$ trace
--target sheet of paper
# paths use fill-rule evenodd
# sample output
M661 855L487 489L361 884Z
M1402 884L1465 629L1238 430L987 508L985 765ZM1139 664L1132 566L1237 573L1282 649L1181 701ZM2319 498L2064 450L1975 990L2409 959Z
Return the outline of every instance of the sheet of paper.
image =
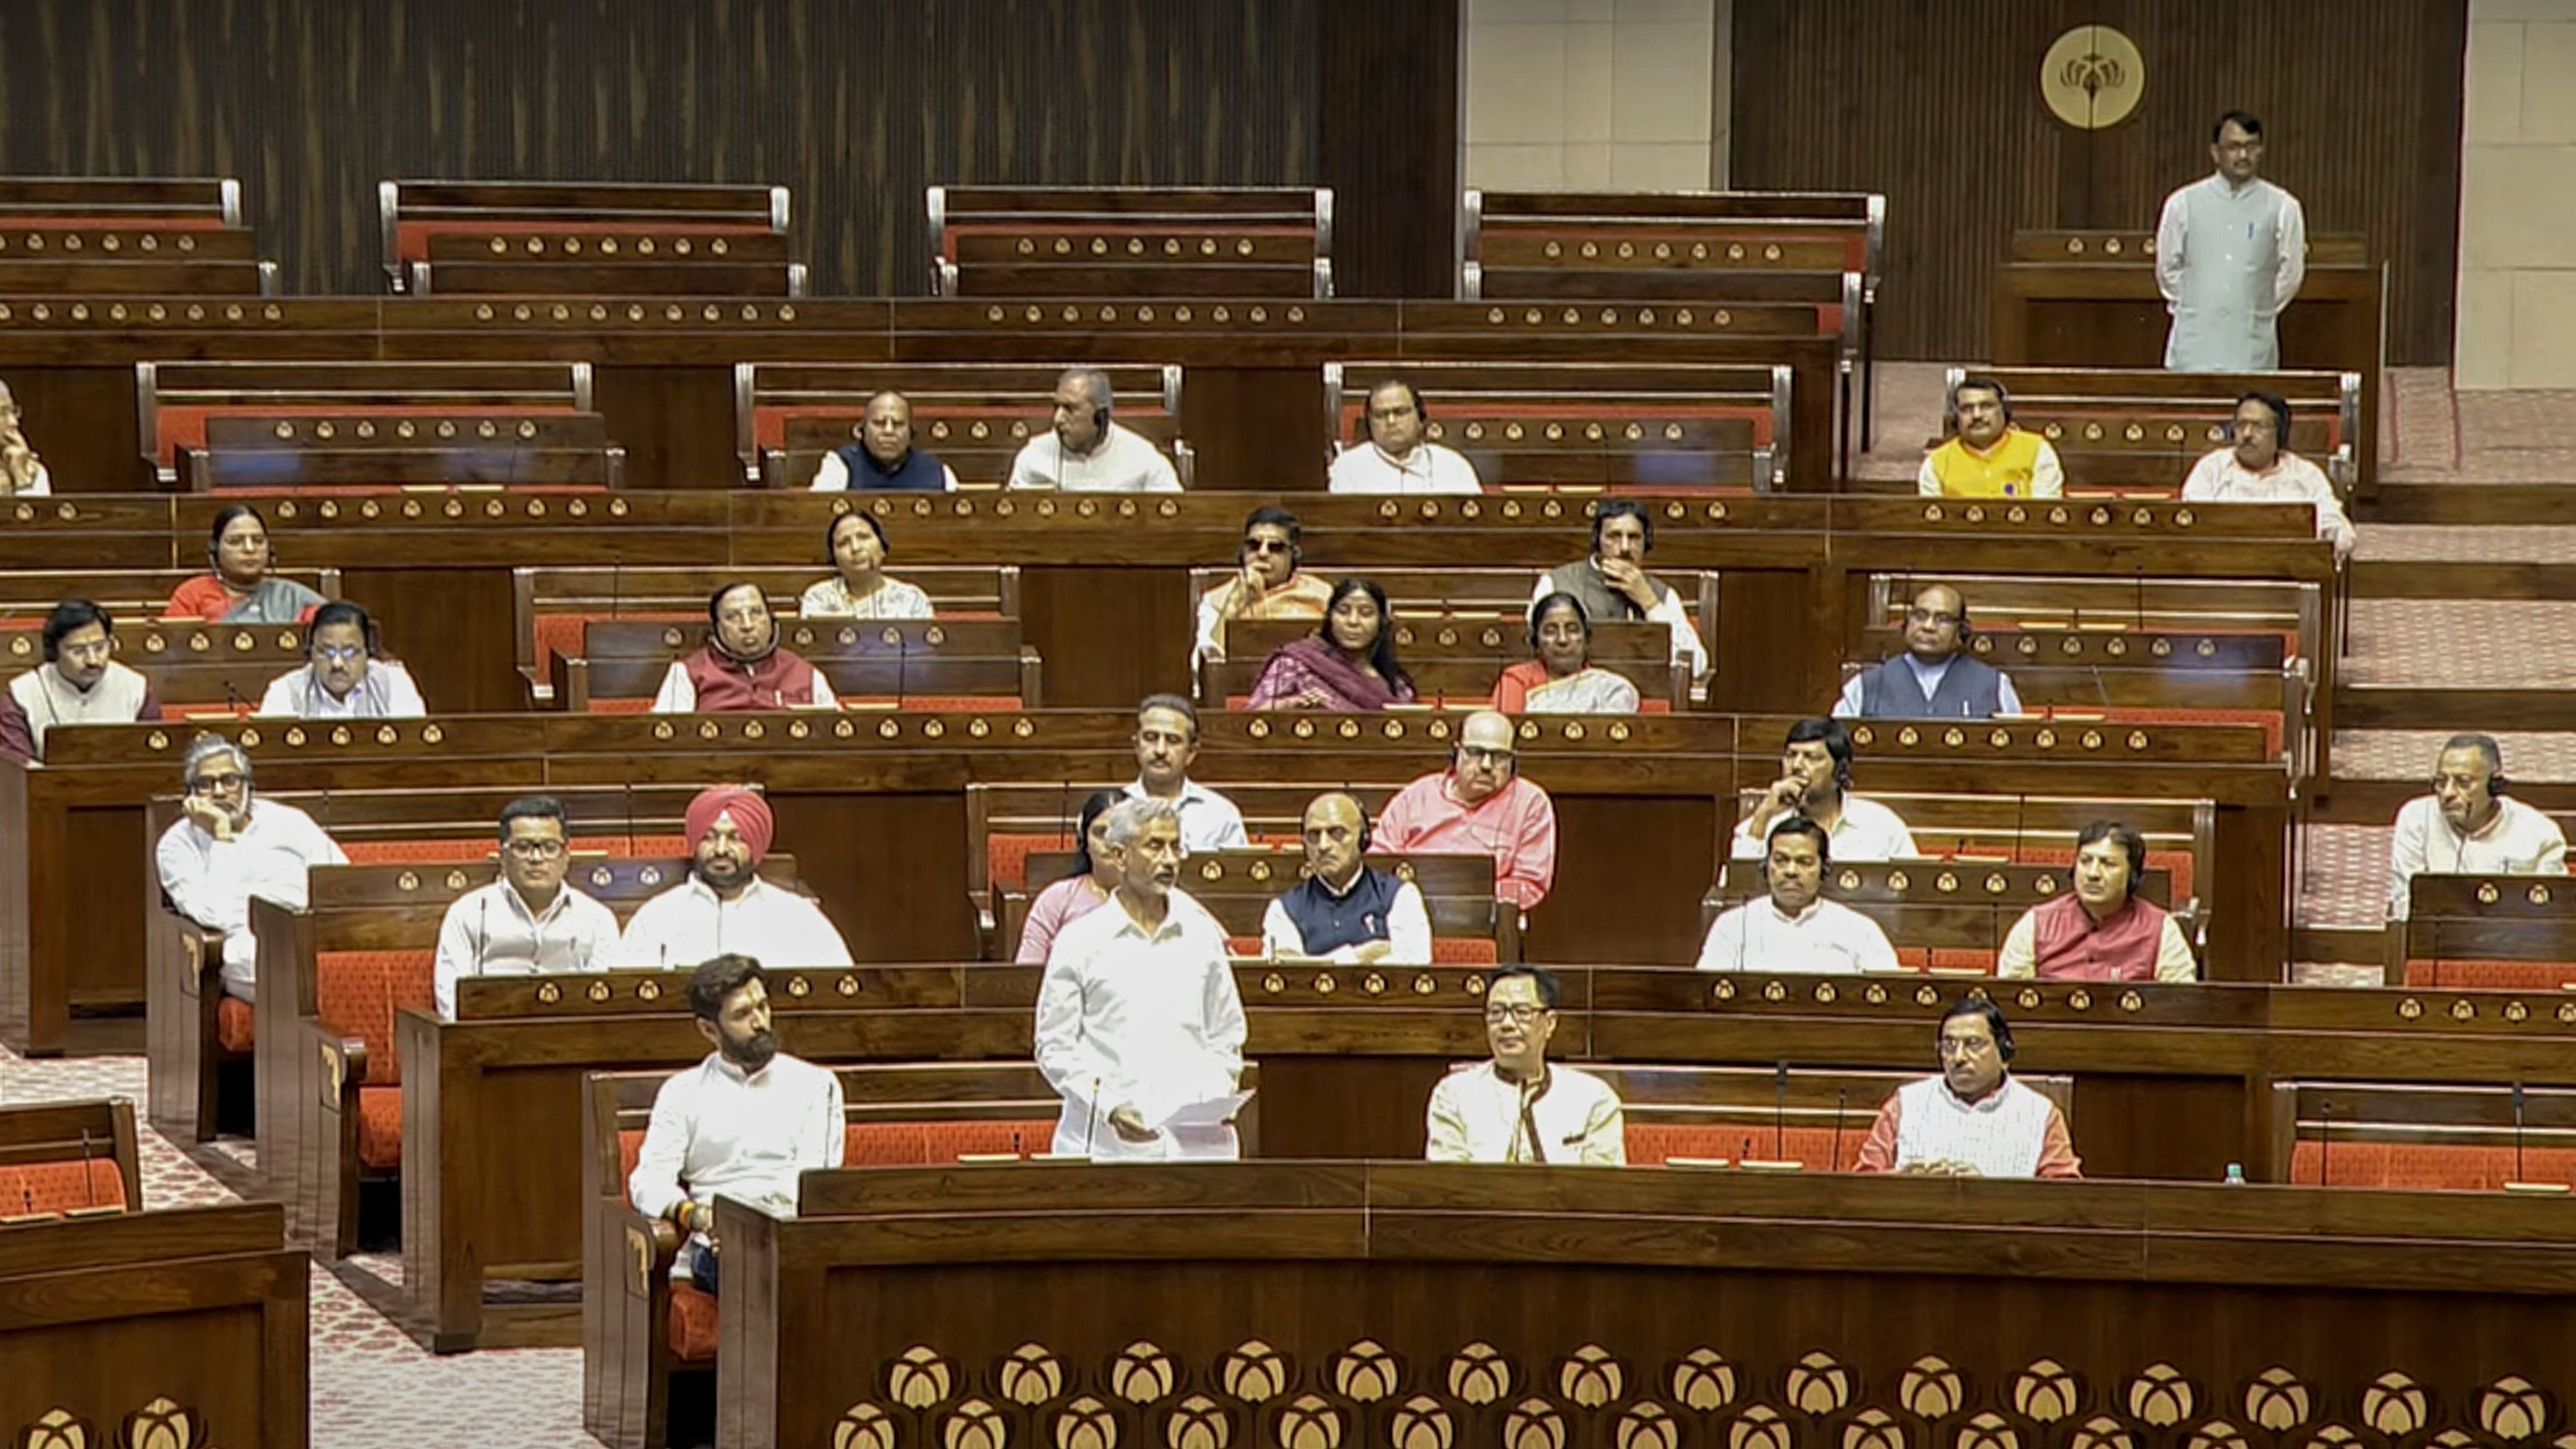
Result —
M1160 1120L1148 1123L1153 1130L1162 1131L1177 1127L1185 1128L1222 1126L1233 1119L1252 1098L1254 1093L1248 1090L1213 1099L1180 1105Z

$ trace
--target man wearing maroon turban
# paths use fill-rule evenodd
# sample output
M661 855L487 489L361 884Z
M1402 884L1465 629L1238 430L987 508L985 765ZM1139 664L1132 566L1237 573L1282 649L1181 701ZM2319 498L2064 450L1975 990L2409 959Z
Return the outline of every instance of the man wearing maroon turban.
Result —
M842 937L813 901L792 889L762 881L756 870L774 840L774 818L763 796L745 786L717 786L700 793L685 810L685 830L692 857L691 878L645 903L627 923L612 962L620 968L687 969L726 953L748 956L773 969L854 964Z

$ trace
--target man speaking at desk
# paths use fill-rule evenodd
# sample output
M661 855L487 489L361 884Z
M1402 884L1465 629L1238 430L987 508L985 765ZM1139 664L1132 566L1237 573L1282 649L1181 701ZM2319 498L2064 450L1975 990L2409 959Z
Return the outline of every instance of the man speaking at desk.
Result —
M1240 1155L1227 1101L1236 1093L1247 1021L1228 960L1226 931L1204 907L1174 888L1182 857L1178 817L1168 801L1125 799L1103 815L1105 846L1120 882L1106 904L1064 927L1053 943L1041 987L1035 1027L1036 1064L1064 1101L1052 1149L1056 1155L1106 1160L1234 1159Z

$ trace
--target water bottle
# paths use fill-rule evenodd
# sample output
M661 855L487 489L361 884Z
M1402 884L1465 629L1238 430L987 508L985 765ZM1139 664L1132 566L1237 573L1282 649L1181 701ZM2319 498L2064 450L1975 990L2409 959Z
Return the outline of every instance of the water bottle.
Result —
M2242 1164L2233 1162L2226 1165L2223 1185L2233 1187L2245 1186L2247 1182Z

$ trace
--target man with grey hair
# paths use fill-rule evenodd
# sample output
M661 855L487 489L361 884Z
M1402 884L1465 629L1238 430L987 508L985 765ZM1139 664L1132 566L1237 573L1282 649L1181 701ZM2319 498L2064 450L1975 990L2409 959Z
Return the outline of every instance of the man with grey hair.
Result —
M156 859L164 896L176 912L222 935L222 977L225 993L246 1001L254 1000L255 943L248 928L249 901L254 895L299 909L307 903L307 868L350 863L340 847L306 813L292 806L255 797L250 758L225 736L207 734L193 742L185 757L183 814L158 840Z
M1053 395L1053 423L1049 433L1030 439L1014 460L1008 486L1015 489L1137 493L1183 491L1171 464L1141 435L1113 421L1114 399L1108 374L1095 368L1074 368L1062 372Z
M1125 799L1103 815L1106 849L1121 881L1107 904L1064 927L1052 946L1041 986L1034 1033L1037 1065L1064 1101L1052 1149L1058 1155L1107 1160L1231 1159L1240 1155L1233 1127L1204 1110L1233 1096L1241 1069L1247 1022L1228 960L1226 932L1206 909L1176 888L1182 855L1178 816L1168 801Z
M2451 735L2438 753L2429 794L2407 802L2396 817L2391 845L2388 911L2390 920L2405 921L2410 915L2412 879L2419 873L2530 875L2562 875L2566 869L2566 842L2560 828L2548 814L2510 798L2499 743L2482 732Z

